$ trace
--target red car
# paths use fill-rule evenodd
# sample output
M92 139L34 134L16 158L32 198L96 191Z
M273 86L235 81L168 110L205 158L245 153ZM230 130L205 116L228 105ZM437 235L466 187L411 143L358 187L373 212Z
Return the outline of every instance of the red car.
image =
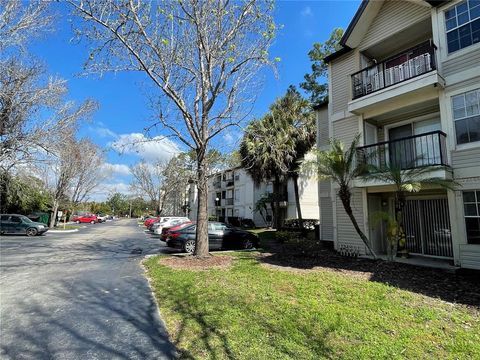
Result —
M75 216L70 220L77 223L92 223L90 224L98 223L98 219L96 215L77 215L79 216Z
M145 220L144 225L148 228L150 226L160 218L154 217L153 218L149 218Z
M189 222L184 223L170 227L166 227L162 229L162 233L160 236L160 240L162 241L166 241L167 237L173 238L178 236L179 235L178 231L184 228L193 224L190 220Z

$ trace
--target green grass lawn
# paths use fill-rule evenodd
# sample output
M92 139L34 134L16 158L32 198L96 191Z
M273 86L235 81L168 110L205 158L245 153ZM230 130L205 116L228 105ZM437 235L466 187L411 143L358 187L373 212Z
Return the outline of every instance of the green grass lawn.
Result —
M160 309L172 340L178 348L182 358L206 359L319 359L323 358L344 359L480 359L480 327L479 314L474 309L451 304L406 291L384 284L326 270L310 271L287 271L270 268L260 264L253 253L233 253L235 260L229 269L201 271L173 270L159 264L159 257L149 258L145 263Z

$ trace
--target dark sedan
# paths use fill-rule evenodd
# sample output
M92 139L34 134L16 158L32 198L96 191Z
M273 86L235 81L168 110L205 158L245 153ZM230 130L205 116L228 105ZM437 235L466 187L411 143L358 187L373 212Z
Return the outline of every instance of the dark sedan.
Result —
M228 224L217 222L209 222L208 226L209 244L209 250L232 249L250 249L258 247L258 237L254 234L244 230L236 228ZM166 245L170 247L180 249L188 253L193 253L195 249L196 235L196 225L194 224L177 231L169 233L167 233Z
M34 222L25 216L16 214L0 214L0 234L22 234L30 236L40 235L48 231L48 227L42 223Z

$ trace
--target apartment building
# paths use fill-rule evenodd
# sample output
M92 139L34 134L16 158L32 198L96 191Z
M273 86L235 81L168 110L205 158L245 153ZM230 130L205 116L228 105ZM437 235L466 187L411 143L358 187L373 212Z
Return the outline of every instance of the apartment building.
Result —
M404 221L409 253L420 257L446 259L461 267L480 269L480 2L475 0L433 1L410 0L398 1L364 0L341 39L342 48L327 58L329 73L329 102L317 108L318 136L318 148L328 148L328 137L334 137L349 145L358 132L362 135L357 161L371 161L378 166L393 163L404 169L427 166L431 169L429 176L455 180L459 185L454 191L431 187L418 193L410 193L405 204ZM379 211L393 211L393 188L391 184L357 179L353 184L353 206L355 215L377 253L386 254L385 228L372 222L372 214ZM357 235L336 194L335 184L320 181L318 190L321 222L332 224L332 228L323 235L325 239L333 241L336 249L349 248L364 254L366 249Z
M272 218L272 211L270 205L267 205L267 211L263 215L254 211L256 203L265 195L273 192L272 182L266 182L259 184L255 184L251 176L241 166L213 174L208 180L208 215L222 221L231 222L241 221L243 219L251 219L257 227L270 225ZM317 183L315 179L301 176L299 180L299 192L303 218L318 219L318 206ZM284 219L297 217L297 212L292 179L287 181L281 187L280 218ZM195 185L190 183L186 193L190 219L196 220L197 198L197 193Z

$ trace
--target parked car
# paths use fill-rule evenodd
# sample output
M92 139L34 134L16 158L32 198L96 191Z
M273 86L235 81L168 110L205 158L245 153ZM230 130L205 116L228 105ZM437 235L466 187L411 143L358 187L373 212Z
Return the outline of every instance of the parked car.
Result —
M85 214L87 215L81 215L75 216L70 220L77 223L92 223L90 224L98 223L99 221L96 215L89 215Z
M160 217L151 217L147 218L144 222L144 226L148 227L147 228L156 221L160 219Z
M167 234L170 234L175 233L184 228L193 224L191 221L190 221L177 225L176 225L165 227L162 228L162 232L160 235L160 240L165 242L167 238Z
M107 218L108 220L108 215L100 214L98 214L96 215L99 223L104 222L106 222Z
M255 234L246 231L221 222L208 222L209 250L226 249L251 249L258 246L259 240ZM188 253L193 253L195 249L196 237L196 225L194 224L174 232L167 233L166 241L166 245L170 247L180 249Z
M48 231L48 227L44 223L35 222L31 220L27 217L23 215L13 214L0 214L0 234L26 234L27 236L31 236L40 235Z
M186 222L190 222L190 220L186 217L166 217L162 220L164 221L159 221L152 224L149 230L154 233L160 235L162 232L163 227L177 225L179 225Z

